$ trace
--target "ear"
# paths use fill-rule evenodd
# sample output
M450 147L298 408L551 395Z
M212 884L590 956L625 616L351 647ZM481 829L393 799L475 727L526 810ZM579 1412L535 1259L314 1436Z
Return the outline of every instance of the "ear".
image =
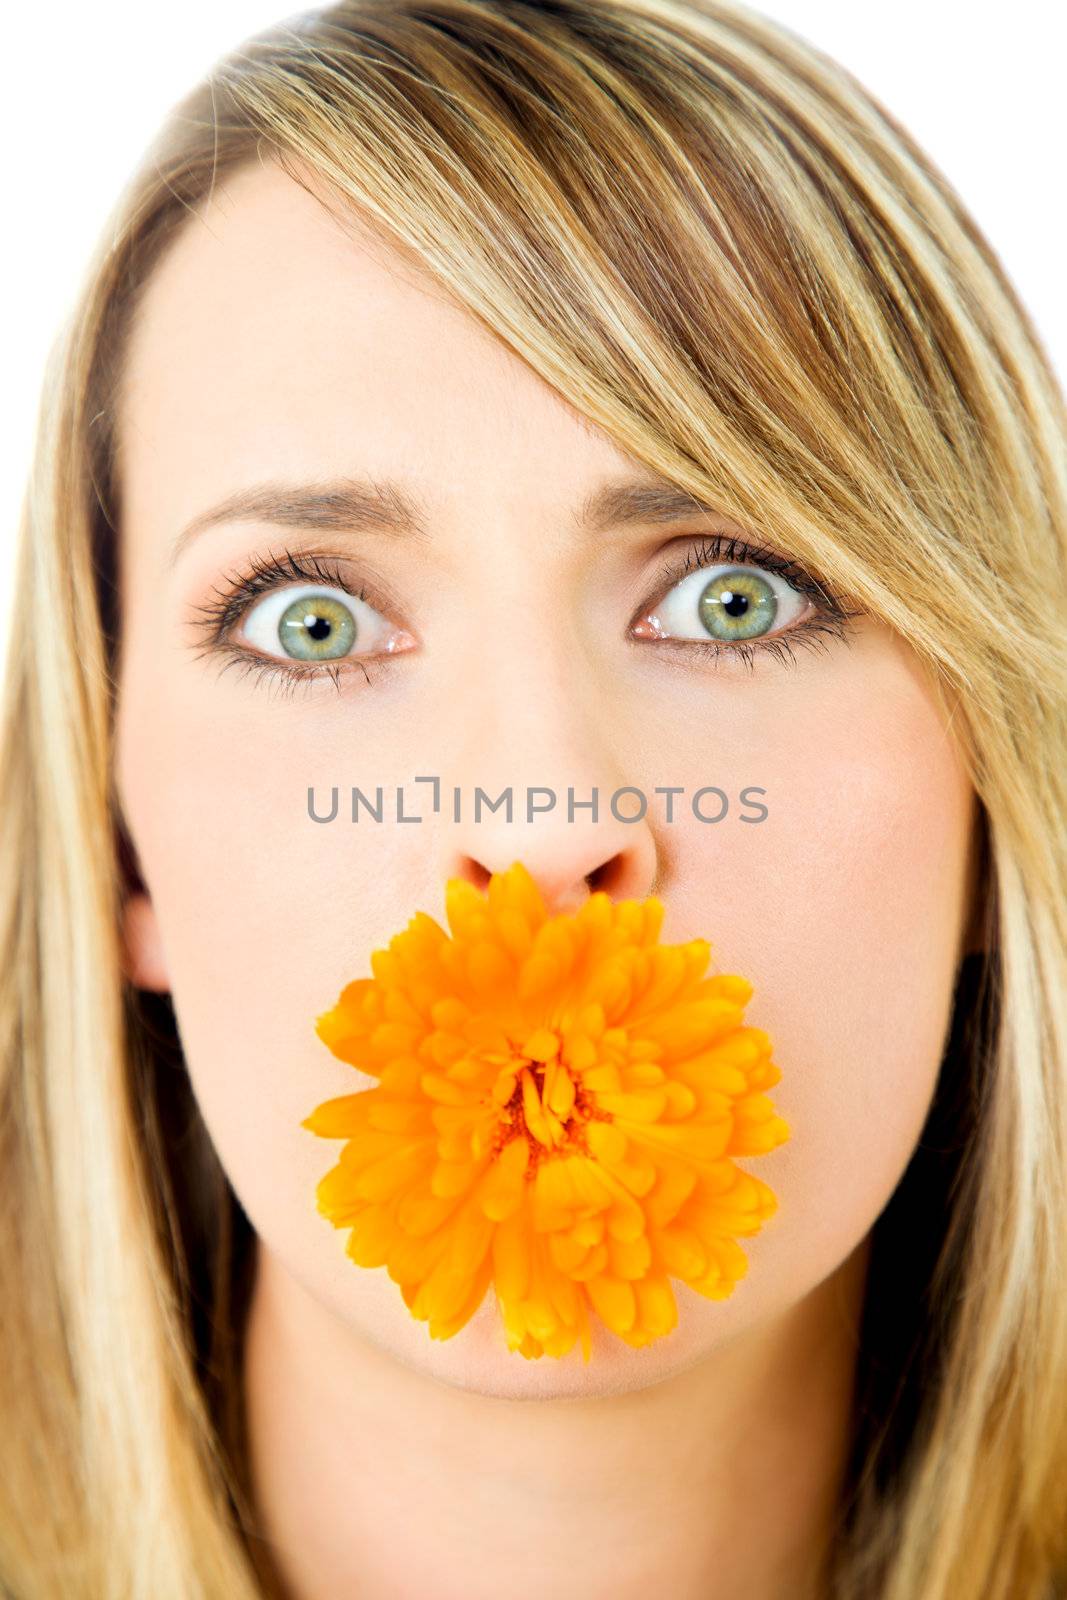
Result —
M170 984L157 919L150 897L147 892L140 890L128 895L123 908L123 969L128 979L138 988L160 992L169 992Z

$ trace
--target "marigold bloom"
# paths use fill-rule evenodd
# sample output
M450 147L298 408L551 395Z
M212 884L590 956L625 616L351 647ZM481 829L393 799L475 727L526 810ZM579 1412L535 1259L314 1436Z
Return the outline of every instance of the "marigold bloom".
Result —
M738 974L703 977L711 947L702 937L675 946L657 944L664 908L656 897L618 902L597 891L575 913L549 917L535 882L518 860L480 891L456 878L445 889L450 936L422 911L370 958L374 976L347 983L334 1007L316 1018L316 1032L335 1055L380 1080L375 1087L327 1100L301 1124L320 1136L346 1139L337 1164L317 1185L317 1208L335 1227L352 1229L345 1250L359 1266L387 1268L414 1317L428 1322L430 1336L445 1340L465 1326L492 1283L510 1347L528 1358L565 1355L580 1337L585 1361L590 1359L589 1310L630 1346L646 1346L678 1323L670 1276L712 1299L728 1297L748 1267L735 1236L756 1234L778 1207L773 1191L732 1159L767 1153L791 1135L764 1092L780 1079L767 1033L740 1021L753 986Z

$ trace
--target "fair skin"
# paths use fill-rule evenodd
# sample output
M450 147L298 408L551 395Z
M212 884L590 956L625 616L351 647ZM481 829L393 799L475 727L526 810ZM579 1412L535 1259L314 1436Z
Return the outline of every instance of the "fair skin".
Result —
M185 228L155 272L132 334L120 419L123 631L115 744L119 795L148 890L126 907L127 971L140 986L171 990L193 1087L220 1158L257 1234L256 1282L247 1329L245 1384L258 1512L294 1600L359 1593L361 1600L533 1600L634 1600L650 1592L747 1600L811 1600L844 1459L870 1231L910 1160L934 1090L968 918L974 797L921 667L900 640L870 616L790 664L757 655L753 669L663 642L646 617L670 615L674 638L700 638L694 605L664 610L663 565L721 526L705 514L579 537L574 512L605 482L651 477L398 254L336 222L280 170L251 166L218 188L204 221ZM571 909L596 887L619 899L656 893L666 905L662 939L710 938L713 970L745 973L756 989L745 1019L769 1031L783 1075L772 1096L793 1137L748 1166L774 1188L780 1210L744 1247L750 1269L730 1299L710 1301L674 1280L679 1326L641 1350L594 1324L593 1355L529 1360L507 1349L491 1294L458 1335L432 1341L384 1269L357 1268L314 1205L314 1188L340 1148L299 1126L315 1104L370 1083L324 1049L311 1025L418 907L444 922L443 884L457 875L479 886L518 857L537 879L549 909ZM326 588L359 622L337 689L326 676L281 695L278 682L227 669L194 619L239 569L286 548L328 558L346 582ZM398 480L425 503L426 538L232 519L204 529L169 563L178 530L234 491L269 482L318 483L340 477ZM495 795L510 784L602 795L598 821L588 811L451 816L451 787ZM441 774L445 804L418 826L347 822L348 788L402 787L412 815L420 772ZM268 625L281 609L260 595L229 634L259 660L292 662ZM723 788L735 811L715 827L679 807L670 826L654 789ZM640 823L616 821L606 799L624 784L651 798ZM736 823L736 796L760 784L771 815L757 828ZM321 810L340 786L340 820L315 826L305 809L312 784Z

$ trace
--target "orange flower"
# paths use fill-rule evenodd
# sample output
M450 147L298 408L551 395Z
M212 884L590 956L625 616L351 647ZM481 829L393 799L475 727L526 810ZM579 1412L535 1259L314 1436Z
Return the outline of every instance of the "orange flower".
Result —
M348 1141L317 1187L317 1208L335 1227L352 1229L345 1250L359 1266L387 1268L410 1310L438 1340L451 1337L469 1321L492 1283L510 1347L526 1357L565 1355L580 1337L585 1361L590 1359L589 1309L630 1346L644 1347L678 1322L671 1275L712 1300L729 1296L749 1265L734 1236L755 1234L778 1207L773 1191L731 1159L767 1153L791 1135L764 1091L781 1078L765 1031L740 1023L753 986L737 974L702 977L711 949L705 938L674 946L657 944L664 908L656 897L618 902L597 891L574 913L549 916L529 871L518 860L480 892L456 878L445 889L450 936L422 911L370 958L374 976L348 982L335 1006L316 1019L316 1032L336 1056L380 1080L375 1087L325 1101L301 1124L317 1134Z

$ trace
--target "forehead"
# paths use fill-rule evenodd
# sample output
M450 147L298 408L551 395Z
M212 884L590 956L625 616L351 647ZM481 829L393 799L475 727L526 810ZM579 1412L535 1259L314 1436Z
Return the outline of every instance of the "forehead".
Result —
M119 462L126 521L149 528L163 517L170 528L239 486L269 477L299 479L360 472L415 478L442 501L475 497L544 505L547 486L567 498L591 478L633 462L572 409L412 261L346 215L344 225L317 199L276 166L254 164L233 173L201 212L189 219L158 264L146 288L131 331L118 416Z

